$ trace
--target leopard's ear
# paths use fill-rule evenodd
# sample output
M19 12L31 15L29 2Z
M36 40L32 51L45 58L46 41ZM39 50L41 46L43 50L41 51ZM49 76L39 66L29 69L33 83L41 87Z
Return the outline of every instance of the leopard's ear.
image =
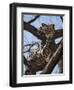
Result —
M48 26L44 23L42 23L42 26Z
M51 24L50 27L54 30L55 29L55 25L53 24Z

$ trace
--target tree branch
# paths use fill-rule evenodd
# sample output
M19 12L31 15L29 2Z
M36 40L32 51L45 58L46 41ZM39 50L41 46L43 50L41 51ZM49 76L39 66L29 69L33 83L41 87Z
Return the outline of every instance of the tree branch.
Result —
M38 45L40 44L38 42L34 42L34 43L23 45L26 46L32 46L37 44Z
M63 54L60 58L59 62L57 64L59 65L60 69L60 73L63 73Z
M28 62L26 58L23 56L23 63L28 66Z
M63 35L63 29L57 29L59 30L55 30L54 37L53 35L54 39L60 37L64 36Z
M60 16L61 21L63 22L63 16Z
M46 41L46 37L44 33L41 32L36 28L28 23L24 22L24 28L23 29L31 33L39 39L43 41L44 43ZM59 30L55 30L54 37L54 39L59 37L63 36L63 29L57 29Z
M39 43L38 42L34 42L36 43L28 44L24 45L24 47L29 46L29 47L30 48L22 53L30 52L31 47L35 46L33 45L38 45L39 47Z
M40 32L41 31L37 30L38 29L28 23L24 22L24 30L25 30L31 33L39 39L43 41L47 40L46 39L45 34L44 33L40 33ZM41 36L41 34L42 34L42 35Z
M37 15L36 17L28 22L29 24L33 22L38 18L39 18L40 15Z

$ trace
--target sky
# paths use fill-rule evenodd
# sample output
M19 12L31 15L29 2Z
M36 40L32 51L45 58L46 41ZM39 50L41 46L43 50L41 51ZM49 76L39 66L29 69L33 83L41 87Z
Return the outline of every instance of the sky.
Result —
M46 15L42 15L38 18L37 19L37 20L31 24L33 25L37 28L39 28L41 25L41 23L50 24L55 24L55 29L59 29L63 28L62 22L59 16L54 16L48 15L50 16ZM29 21L35 17L35 15L23 15L23 20L27 22Z
M63 29L63 24L60 18L60 16L50 15L40 15L39 19L38 17L33 23L30 24L32 25L38 29L40 28L38 27L40 27L42 23L49 24L50 25L51 24L55 24L55 30L59 29ZM40 40L32 34L29 32L24 30L23 33L23 45L29 44L33 42L39 42L42 40ZM23 17L23 21L27 22L34 18L36 15L29 15L31 14L27 15L29 14L24 14ZM57 64L53 71L53 73L58 73L59 71L59 67ZM63 38L58 38L60 39L56 39L55 42L56 43L57 43ZM24 57L28 57L29 53L23 54L26 56ZM28 48L29 47L25 48L28 49ZM23 50L24 50L24 49L23 48Z

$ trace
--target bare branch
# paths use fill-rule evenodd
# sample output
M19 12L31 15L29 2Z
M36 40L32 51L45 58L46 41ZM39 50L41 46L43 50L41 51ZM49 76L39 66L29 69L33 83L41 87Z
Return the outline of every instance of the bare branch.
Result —
M41 31L37 30L38 29L28 23L24 22L24 30L28 31L38 38L39 39L43 41L47 40L46 39L45 34L44 33L40 33L40 32Z
M32 46L36 44L38 44L38 42L33 43L24 45L25 46Z
M25 65L28 65L28 63L27 59L23 56L23 61Z
M32 47L37 44L39 48L39 43L38 42L34 42L36 43L28 44L24 45L24 47L30 46L28 47L30 48L22 53L30 52L31 47Z
M61 21L63 22L63 16L60 16Z
M55 30L54 37L54 39L60 37L64 36L63 35L63 29L57 29L59 30Z
M38 18L41 16L39 15L38 15L33 19L31 20L27 23L32 23L33 22Z

